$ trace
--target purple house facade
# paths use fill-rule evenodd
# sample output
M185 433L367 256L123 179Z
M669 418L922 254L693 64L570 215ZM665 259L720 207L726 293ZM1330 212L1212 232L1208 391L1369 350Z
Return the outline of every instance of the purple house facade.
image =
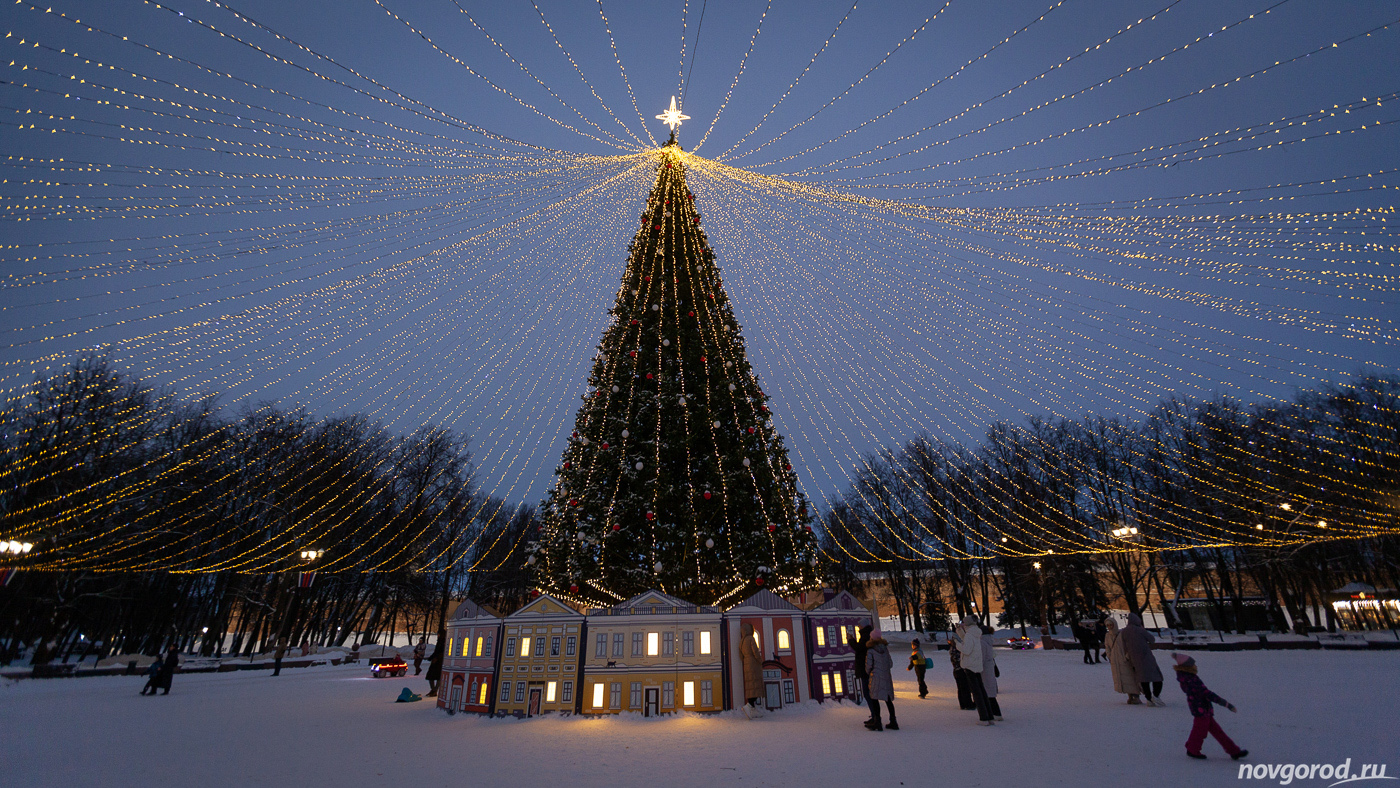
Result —
M811 696L823 702L828 699L865 702L855 675L854 648L860 627L872 624L872 612L850 593L844 590L833 593L823 602L807 612L807 642L810 647L810 664Z

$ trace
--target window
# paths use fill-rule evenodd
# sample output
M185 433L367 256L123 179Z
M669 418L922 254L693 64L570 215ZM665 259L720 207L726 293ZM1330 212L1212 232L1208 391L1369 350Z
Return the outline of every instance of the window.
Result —
M604 689L604 684L600 683L596 683L593 687L593 693L592 706L594 709L603 707Z
M546 686L546 695L545 702L552 703L556 702L556 695L558 682L554 681L549 681Z
M842 683L842 677L840 672L833 672L831 676L834 686L835 694L839 695L844 694Z
M480 687L480 693L478 705L486 705L488 700L488 696L489 680L483 680Z
M821 676L821 688L822 696L825 697L832 695L831 684L832 674L822 673Z
M506 681L501 684L500 702L504 703L509 701L512 683L511 681Z
M602 658L607 656L607 634L602 632L596 634L595 647L595 658Z
M520 644L520 657L529 657L531 653L531 638L522 636Z
M447 642L447 649L446 656L449 657L455 656L453 654L453 647L455 638L449 638Z
M610 709L621 709L621 700L622 684L619 682L613 682L610 687Z
M470 688L463 702L464 705L473 703L473 699L477 696L477 688L479 683L479 679L473 677Z
M815 628L815 638L817 647L824 647L826 644L825 629L819 626Z
M560 655L561 638L558 636L551 637L550 656L556 657Z
M703 706L713 706L713 685L712 680L701 680L701 701Z
M631 656L642 656L643 652L643 632L637 631L632 633L632 641Z
M825 628L828 630L828 641L834 646L837 640L836 630L836 626L829 626ZM844 634L844 627L842 627L843 631Z
M695 691L694 681L685 681L683 684L683 706L695 706Z
M515 656L516 638L512 637L507 639L506 650L506 656L511 657Z
M492 655L493 638L489 635L484 638L479 638L477 646L477 656L491 657ZM483 655L482 642L484 639L484 653Z
M621 657L624 653L624 634L619 632L613 634L613 642L612 655L615 657Z
M848 645L848 632L847 627L843 625L840 627L841 645Z
M783 695L785 704L791 704L796 702L795 695L795 685L793 679L784 679L782 682Z
M709 655L711 652L711 633L708 631L702 631L700 634L700 653L703 655Z
M525 691L527 686L525 681L516 681L515 702L519 703L524 701Z
M694 656L695 639L693 631L687 631L683 633L682 644L682 656Z
M861 702L861 694L859 684L856 682L855 677L854 670L847 670L845 674L846 684L850 692L854 694L857 701Z
M639 682L632 682L630 686L630 701L629 708L640 709L642 705L642 684Z
M576 652L577 640L577 636L569 636L566 640L566 656L575 656Z
M663 682L663 700L662 702L663 708L673 708L675 704L675 682L671 681Z
M777 633L777 647L778 651L783 652L790 651L791 649L790 635L787 629L779 629Z
M647 654L650 656L654 656L658 655L659 649L659 633L651 632L647 634Z
M544 656L545 652L545 637L541 636L535 638L534 653L537 656Z
M675 652L675 632L664 632L662 635L662 656L674 656Z
M573 681L563 681L561 700L564 703L571 703L572 701Z

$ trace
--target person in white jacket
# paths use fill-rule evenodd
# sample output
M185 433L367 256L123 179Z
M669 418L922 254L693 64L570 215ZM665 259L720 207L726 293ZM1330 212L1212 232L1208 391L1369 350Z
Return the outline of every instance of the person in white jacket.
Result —
M984 652L981 625L977 617L968 614L960 624L961 632L955 632L957 639L957 647L960 651L962 668L967 672L967 676L979 717L979 723L985 725L994 725L983 682Z

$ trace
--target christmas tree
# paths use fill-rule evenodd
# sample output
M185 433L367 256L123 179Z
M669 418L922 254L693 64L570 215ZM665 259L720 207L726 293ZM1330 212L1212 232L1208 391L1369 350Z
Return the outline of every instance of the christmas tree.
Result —
M686 181L685 154L676 142L672 140L657 152L657 183L648 196L640 229L630 247L626 270L553 488L543 506L544 525L530 556L540 588L581 602L623 599L653 587L699 604L716 604L765 587L782 594L815 584L817 555L807 503L799 492L781 435L775 431L768 398L750 367L742 337Z

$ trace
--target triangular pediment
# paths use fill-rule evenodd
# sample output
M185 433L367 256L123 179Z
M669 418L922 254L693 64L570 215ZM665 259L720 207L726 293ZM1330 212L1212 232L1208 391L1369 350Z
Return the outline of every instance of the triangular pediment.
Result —
M579 615L577 610L563 602L547 594L540 595L507 617L512 619L526 616L565 615Z
M846 611L868 613L869 609L849 592L844 590L839 592L829 600L818 606L812 611Z

